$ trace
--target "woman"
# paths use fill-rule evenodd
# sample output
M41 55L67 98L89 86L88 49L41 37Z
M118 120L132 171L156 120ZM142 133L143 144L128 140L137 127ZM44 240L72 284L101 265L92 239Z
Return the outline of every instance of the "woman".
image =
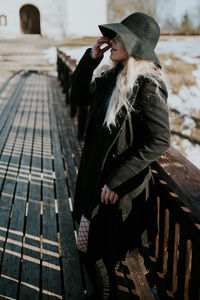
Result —
M70 95L71 103L79 105L91 105L90 109L83 150L76 186L74 209L74 219L80 222L79 242L84 223L88 226L89 234L87 248L83 250L91 262L96 263L102 269L105 265L104 276L108 273L111 293L110 300L116 291L114 268L116 261L124 259L127 252L132 250L153 239L157 233L156 214L156 203L153 191L153 182L150 164L168 149L170 141L170 134L167 103L167 92L164 82L163 72L154 50L160 35L159 26L153 18L143 13L136 12L130 15L120 23L101 25L99 27L103 35L95 44L92 49L88 49L79 63L73 75L72 86ZM92 82L93 71L103 59L103 53L111 49L110 57L116 66L103 73ZM102 49L103 44L107 45Z

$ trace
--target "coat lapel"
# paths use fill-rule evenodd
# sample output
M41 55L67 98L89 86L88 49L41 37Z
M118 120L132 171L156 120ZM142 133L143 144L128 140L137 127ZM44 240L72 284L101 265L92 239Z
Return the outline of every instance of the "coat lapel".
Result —
M104 159L102 163L102 170L108 154L118 137L121 131L123 125L126 120L128 114L126 109L123 106L120 112L117 116L116 126L111 128L111 133L108 128L104 129L107 130L109 135L109 139L107 139L104 145ZM139 84L136 84L133 89L133 92L129 100L133 107L138 94L140 86Z
M113 144L113 143L116 139L116 138L119 134L122 127L126 119L128 114L126 108L123 106L121 110L118 114L116 118L116 125L114 128L112 125L112 129L110 133L110 143ZM140 87L139 84L136 84L133 89L133 92L130 98L129 97L129 101L132 107L133 107Z

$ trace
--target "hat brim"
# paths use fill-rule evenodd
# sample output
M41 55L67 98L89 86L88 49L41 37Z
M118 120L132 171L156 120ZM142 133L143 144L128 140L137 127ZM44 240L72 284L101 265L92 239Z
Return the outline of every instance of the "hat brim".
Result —
M129 55L132 56L139 58L150 60L160 65L160 62L154 50L150 44L146 43L141 39L133 32L126 27L126 26L121 23L110 23L112 24L107 24L99 25L99 28L101 32L104 37L108 37L110 39L114 38L116 34L120 35L120 36L123 41L126 50Z

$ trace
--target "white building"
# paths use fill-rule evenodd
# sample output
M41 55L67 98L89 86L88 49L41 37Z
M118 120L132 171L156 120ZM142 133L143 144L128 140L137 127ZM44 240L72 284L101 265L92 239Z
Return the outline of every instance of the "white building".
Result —
M43 36L51 37L53 38L63 36L94 36L99 35L98 24L103 24L107 22L107 0L27 0L0 0L0 37L13 37L20 36L24 34L40 34Z

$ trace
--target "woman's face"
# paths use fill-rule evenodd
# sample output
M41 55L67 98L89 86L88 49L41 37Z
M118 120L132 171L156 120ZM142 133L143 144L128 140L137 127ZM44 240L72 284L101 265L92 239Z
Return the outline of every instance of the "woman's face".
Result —
M120 36L118 35L117 35L112 39L110 40L111 50L111 52L110 59L117 62L121 62L125 61L128 57L128 54L124 46L124 44Z

